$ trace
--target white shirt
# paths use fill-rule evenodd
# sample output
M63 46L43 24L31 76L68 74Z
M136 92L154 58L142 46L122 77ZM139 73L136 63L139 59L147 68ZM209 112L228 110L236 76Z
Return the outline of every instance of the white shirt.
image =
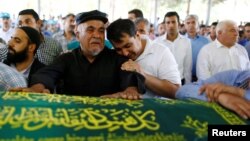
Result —
M4 41L5 39L6 45L8 42L11 38L12 34L14 31L14 30L15 29L11 28L6 32L2 30L4 29L0 29L0 36Z
M156 77L160 79L167 80L174 84L181 84L181 80L180 75L178 70L178 66L174 58L174 57L168 48L165 47L160 44L156 43L151 43L149 39L148 39L143 53L136 59L136 62L143 68L146 73ZM144 94L144 98L148 98L157 97L153 92L147 89L146 93Z
M184 77L186 83L190 83L191 82L192 60L192 54L191 41L186 37L182 35L178 34L178 36L173 42L169 40L166 39L167 35L167 33L163 35L154 40L154 42L160 43L164 45L166 47L168 47L173 54L178 65L178 69L180 73L180 77L183 79Z
M235 45L229 48L224 46L216 39L216 40L204 46L200 51L198 55L197 64L196 69L197 67L197 75L198 79L205 79L219 72L228 70L232 69L241 70L245 70L250 68L250 64L247 51L244 47L236 43Z

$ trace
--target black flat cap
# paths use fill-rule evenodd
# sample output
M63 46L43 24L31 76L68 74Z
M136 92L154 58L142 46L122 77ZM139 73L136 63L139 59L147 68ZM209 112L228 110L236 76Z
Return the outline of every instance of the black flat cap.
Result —
M94 10L92 11L84 12L77 14L76 19L76 24L78 25L84 22L91 20L102 20L100 21L104 22L104 24L108 21L107 14L99 11L98 10Z

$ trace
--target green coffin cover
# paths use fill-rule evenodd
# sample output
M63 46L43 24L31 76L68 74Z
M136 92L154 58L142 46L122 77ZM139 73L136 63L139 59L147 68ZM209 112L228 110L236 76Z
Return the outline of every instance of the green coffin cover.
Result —
M207 141L208 125L213 124L242 125L250 124L250 120L245 120L239 117L234 113L226 109L215 103L211 103L195 100L180 101L182 100L151 99L135 100L111 99L105 98L91 97L71 96L52 94L29 93L17 92L0 92L0 141L186 141Z

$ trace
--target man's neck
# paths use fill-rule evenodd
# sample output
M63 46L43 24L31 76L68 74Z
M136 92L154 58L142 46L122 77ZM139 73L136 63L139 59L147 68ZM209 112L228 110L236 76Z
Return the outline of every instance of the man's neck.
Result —
M147 42L147 40L145 39L141 39L141 47L142 45L140 52L139 51L139 56L144 52Z
M64 35L68 42L69 41L72 39L73 33L72 31L64 30Z
M178 37L178 33L175 33L171 34L167 34L167 38L166 36L167 40L173 41L172 42Z
M9 27L3 27L3 31L6 32L11 28Z
M16 63L15 66L17 70L18 72L19 70L19 72L24 70L28 68L31 64L31 62L32 64L34 60L33 56L32 58L28 58L24 61L19 63Z
M192 31L191 33L187 33L190 38L194 39L197 35L197 33L195 32L193 33Z
M216 39L216 35L210 35L210 38L214 41Z
M230 48L234 46L236 44L234 43L227 43L222 40L223 39L217 38L218 41L225 47Z
M82 53L90 63L93 63L96 57L97 56L95 56L91 54L86 53L83 49L81 49Z

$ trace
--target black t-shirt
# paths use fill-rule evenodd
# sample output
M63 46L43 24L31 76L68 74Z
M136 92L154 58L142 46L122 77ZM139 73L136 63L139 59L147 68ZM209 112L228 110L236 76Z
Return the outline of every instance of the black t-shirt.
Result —
M42 69L32 76L31 84L41 83L51 90L55 89L55 84L60 80L64 82L63 88L61 93L66 94L72 95L91 96L100 96L106 94L110 94L121 91L130 86L137 86L142 94L145 91L144 80L143 76L135 72L121 71L121 64L128 60L126 58L119 55L113 50L105 48L95 59L91 64L82 53L80 48L78 48L69 53L63 54L56 59L52 64Z

